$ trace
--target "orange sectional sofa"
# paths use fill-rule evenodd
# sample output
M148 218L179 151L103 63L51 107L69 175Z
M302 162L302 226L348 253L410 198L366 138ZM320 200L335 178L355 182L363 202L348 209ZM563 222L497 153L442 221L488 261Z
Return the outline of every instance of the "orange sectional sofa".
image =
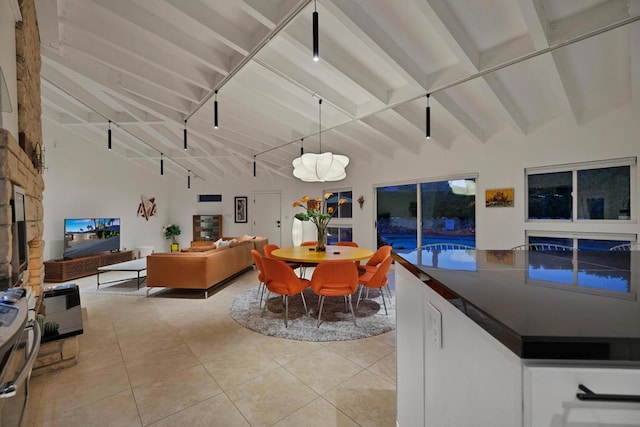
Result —
M190 251L175 253L153 253L147 257L147 287L159 287L204 290L206 298L209 289L239 274L253 266L253 260L250 250L255 248L261 252L268 240L264 238L257 238L241 242L228 247L217 249L212 249L205 247L193 247Z

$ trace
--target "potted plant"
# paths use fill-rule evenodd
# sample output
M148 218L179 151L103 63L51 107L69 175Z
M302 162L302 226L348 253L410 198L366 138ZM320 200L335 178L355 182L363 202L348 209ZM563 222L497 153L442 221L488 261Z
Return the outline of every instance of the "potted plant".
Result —
M171 252L175 252L179 251L179 245L176 239L176 236L179 236L181 233L180 227L175 224L171 224L163 227L163 232L166 239L171 239Z

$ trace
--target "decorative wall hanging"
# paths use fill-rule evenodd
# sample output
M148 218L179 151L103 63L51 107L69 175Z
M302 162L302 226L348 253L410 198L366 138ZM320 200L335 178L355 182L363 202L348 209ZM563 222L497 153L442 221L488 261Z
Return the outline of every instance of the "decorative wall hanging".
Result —
M235 203L235 223L248 223L247 214L247 196L242 196L234 198Z
M138 207L137 216L142 216L148 221L150 217L156 215L157 211L155 201L155 197L151 198L148 198L144 196L141 196L141 202Z
M514 188L508 188L506 189L494 189L486 190L486 207L514 207Z

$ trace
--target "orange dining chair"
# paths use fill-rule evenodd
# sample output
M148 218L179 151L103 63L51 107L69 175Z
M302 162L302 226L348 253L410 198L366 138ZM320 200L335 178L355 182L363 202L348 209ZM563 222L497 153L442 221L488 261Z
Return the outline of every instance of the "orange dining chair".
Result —
M308 314L306 302L303 293L310 285L310 280L299 278L285 262L277 259L269 258L263 258L262 262L266 279L266 287L268 291L267 301L271 292L284 296L285 314L285 327L288 327L288 317L289 297L293 295L300 294L305 310L305 314Z
M252 248L251 252L254 262L259 273L258 276L259 283L258 284L258 288L257 292L260 298L259 308L263 307L262 306L262 302L264 291L266 287L265 282L266 284L266 277L264 273L264 269L261 254L256 250Z
M300 263L300 276L305 278L306 274L306 269L309 267L315 267L315 264L304 263ZM316 247L318 242L317 241L305 241L300 244L300 246L303 246Z
M388 257L391 253L392 247L388 245L380 247L367 262L366 264L358 267L359 273L361 275L367 273L374 273L376 270L378 265Z
M311 282L311 288L319 297L319 307L317 323L318 328L320 325L323 306L325 297L343 296L348 303L351 312L353 317L353 323L357 326L355 314L353 308L351 295L356 291L358 284L358 275L356 265L351 261L326 261L318 264L312 275Z
M377 267L376 271L372 273L368 272L359 276L358 281L361 286L358 296L356 307L357 308L361 299L363 289L367 287L367 291L370 289L379 289L382 297L383 303L385 310L385 314L388 314L383 289L385 286L390 296L391 295L388 286L388 279L387 275L393 260L391 256L387 256L381 264Z
M336 243L337 246L352 247L359 247L359 246L356 242L348 241L340 241ZM359 269L361 262L360 261L354 261L354 262Z

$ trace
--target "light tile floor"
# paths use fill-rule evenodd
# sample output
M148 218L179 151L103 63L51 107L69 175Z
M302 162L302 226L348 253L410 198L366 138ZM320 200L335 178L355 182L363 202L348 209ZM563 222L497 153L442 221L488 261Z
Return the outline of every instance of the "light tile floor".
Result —
M235 295L257 285L256 272L249 271L207 299L146 297L88 293L95 287L95 276L72 281L80 286L84 320L84 334L79 337L80 351L78 365L32 379L25 426L323 426L395 426L396 367L395 331L363 340L320 343L288 340L264 336L240 326L228 314L229 304Z

